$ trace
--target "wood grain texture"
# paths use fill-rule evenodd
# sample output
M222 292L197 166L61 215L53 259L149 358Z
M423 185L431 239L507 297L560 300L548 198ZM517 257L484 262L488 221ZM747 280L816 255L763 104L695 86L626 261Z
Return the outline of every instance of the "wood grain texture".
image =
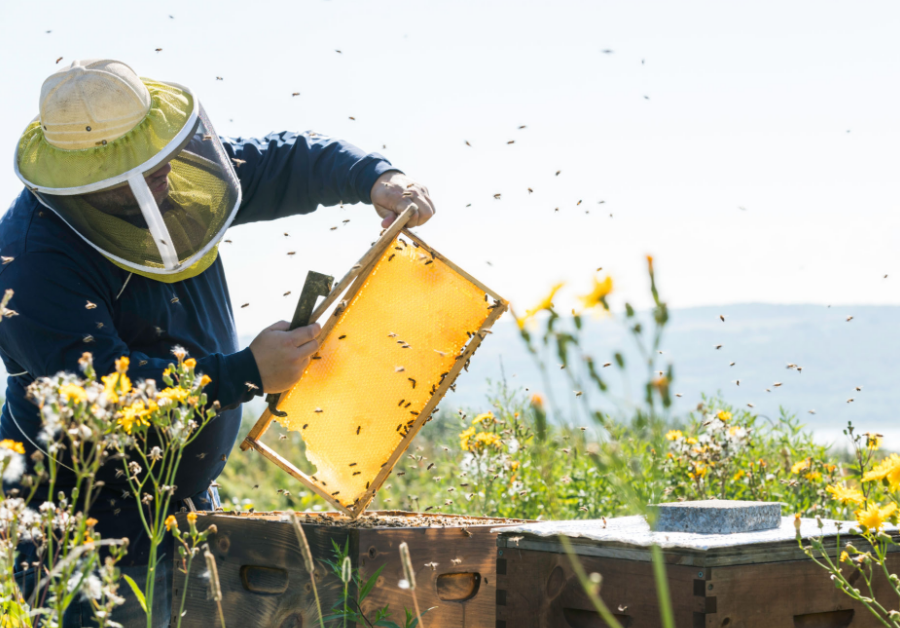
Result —
M423 620L427 626L471 628L495 628L496 582L494 575L496 567L496 535L490 532L491 526L469 526L466 533L460 528L420 528L385 530L360 530L359 544L361 553L360 565L363 578L368 577L384 564L383 570L372 593L362 606L366 613L388 605L393 612L394 622L403 616L403 609L413 607L410 591L399 589L397 584L404 576L398 548L403 541L408 544L416 576L418 601L421 609L434 607ZM438 586L439 578L447 574L476 574L477 589L473 596L463 601L442 600Z

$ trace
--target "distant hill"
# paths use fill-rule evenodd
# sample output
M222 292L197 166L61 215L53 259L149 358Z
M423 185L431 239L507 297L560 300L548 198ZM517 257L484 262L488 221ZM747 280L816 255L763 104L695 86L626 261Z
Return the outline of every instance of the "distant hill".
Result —
M900 306L841 306L747 304L672 310L658 364L674 363L675 375L673 390L684 395L675 401L675 412L685 412L696 405L702 394L721 393L728 402L742 406L751 402L760 414L776 418L780 405L797 414L824 440L840 439L840 430L849 419L861 428L885 432L889 446L900 449L900 425L897 408L900 397ZM460 376L456 393L449 394L443 407L487 408L488 379L499 380L505 372L507 383L547 394L539 374L522 343L510 316L500 320L477 354L469 370ZM586 320L584 335L586 348L599 364L612 360L613 352L622 350L627 362L632 395L640 395L639 361L632 339L616 319ZM558 367L558 360L550 353L551 391L569 420L584 424L572 404L575 394ZM626 397L627 388L613 366L601 371L617 396ZM615 406L588 390L596 407L612 410ZM790 362L802 366L802 372L785 369Z

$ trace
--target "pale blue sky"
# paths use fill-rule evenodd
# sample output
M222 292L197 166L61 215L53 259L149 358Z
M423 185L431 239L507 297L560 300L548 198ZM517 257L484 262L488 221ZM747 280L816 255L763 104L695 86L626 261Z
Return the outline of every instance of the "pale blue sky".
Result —
M0 7L0 66L4 80L0 142L11 158L18 134L36 113L42 79L74 58L107 57L126 61L141 75L186 84L198 94L220 134L233 135L312 129L382 153L430 188L439 214L419 235L524 310L556 280L569 281L575 291L585 289L596 266L613 273L618 298L646 305L643 255L655 255L663 290L673 307L744 302L900 304L897 244L900 225L900 87L898 81L900 6L889 2L553 2L304 0L299 2L5 2ZM222 249L241 334L250 334L280 318L290 318L295 301L281 296L288 289L298 293L307 268L341 276L374 238L379 223L368 207L322 208L314 215L234 229ZM9 161L0 172L0 195L10 201L20 188ZM572 302L565 293L557 301L565 308Z

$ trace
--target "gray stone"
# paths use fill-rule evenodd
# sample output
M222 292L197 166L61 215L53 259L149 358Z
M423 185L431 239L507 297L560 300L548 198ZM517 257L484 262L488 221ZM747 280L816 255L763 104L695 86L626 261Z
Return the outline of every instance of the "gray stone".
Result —
M685 532L699 534L729 534L750 532L778 528L781 523L782 504L778 502L764 502L729 500L701 500L658 504L650 507L656 516L653 530L661 532Z

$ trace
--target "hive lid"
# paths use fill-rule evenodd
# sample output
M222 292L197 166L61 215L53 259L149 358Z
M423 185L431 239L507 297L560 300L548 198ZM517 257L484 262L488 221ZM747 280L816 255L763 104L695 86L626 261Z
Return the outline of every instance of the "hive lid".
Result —
M726 534L704 534L680 532L652 531L642 515L598 520L550 521L524 524L493 529L499 532L498 546L541 551L563 552L555 537L565 536L572 540L576 554L646 561L650 560L650 547L656 543L668 554L667 561L690 565L725 565L797 560L806 558L798 546L793 517L781 517L778 528L750 532ZM816 519L802 518L800 532L803 538L823 536L833 541L840 531L841 542L849 536L848 530L856 526L856 522L829 520L823 520L821 530ZM885 531L897 537L898 526L887 526ZM862 550L863 546L859 537L854 537L854 544ZM891 546L890 551L898 551L900 547Z
M404 451L427 420L499 316L507 309L507 302L403 227L412 213L408 211L399 217L333 290L312 315L310 322L321 316L328 305L342 299L323 324L318 351L293 388L279 396L277 410L287 415L275 418L267 409L246 439L241 449L254 448L341 511L355 517L366 508ZM302 436L307 459L315 469L307 474L260 440L273 420Z

